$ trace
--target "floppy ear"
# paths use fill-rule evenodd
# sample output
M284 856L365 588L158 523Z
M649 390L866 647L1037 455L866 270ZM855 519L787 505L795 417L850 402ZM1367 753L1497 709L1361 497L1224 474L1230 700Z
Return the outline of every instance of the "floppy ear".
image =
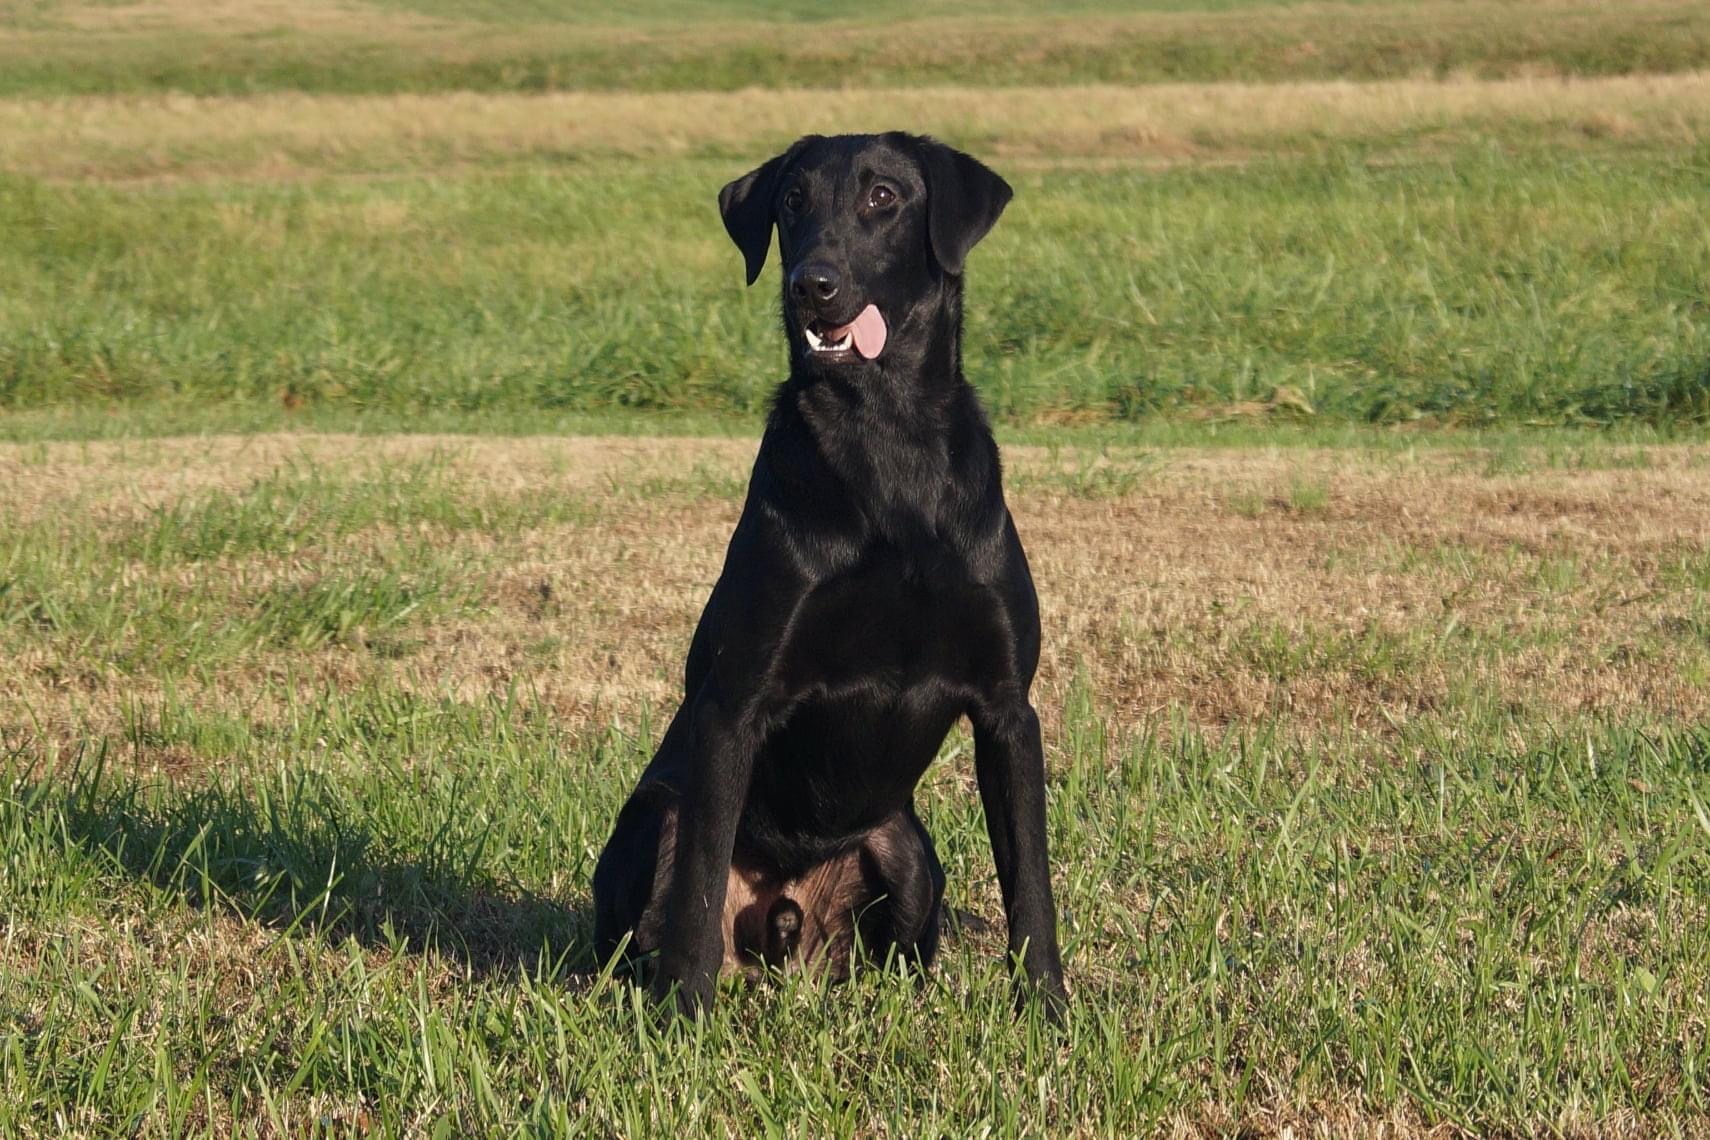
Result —
M978 160L928 137L919 140L928 196L928 233L933 255L947 273L961 275L968 252L993 227L1014 193L1008 183Z
M747 284L751 285L757 280L766 260L775 219L777 179L788 163L814 136L807 136L793 144L787 151L771 159L756 169L724 186L719 193L719 206L726 230L745 258Z

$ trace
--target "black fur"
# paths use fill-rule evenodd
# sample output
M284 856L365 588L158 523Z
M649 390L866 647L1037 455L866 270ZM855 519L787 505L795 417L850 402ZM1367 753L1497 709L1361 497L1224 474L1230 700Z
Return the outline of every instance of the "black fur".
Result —
M978 161L927 138L897 134L806 138L720 192L720 211L754 281L776 230L784 269L783 312L791 365L766 425L743 512L687 655L683 701L601 855L594 881L598 951L609 956L628 935L631 953L657 956L651 986L687 1011L710 1000L723 953L721 915L732 857L786 879L858 849L871 900L859 923L864 944L910 953L924 965L936 947L944 876L913 808L913 790L953 724L966 714L974 729L977 775L1009 925L1009 949L1055 1011L1064 996L1045 834L1045 788L1039 725L1028 694L1039 654L1038 600L1002 490L998 452L981 407L960 366L962 273L968 252L1000 217L1011 187ZM877 359L826 359L809 351L804 324L844 325L871 302L886 318L890 337ZM774 908L773 950L797 938L786 908Z

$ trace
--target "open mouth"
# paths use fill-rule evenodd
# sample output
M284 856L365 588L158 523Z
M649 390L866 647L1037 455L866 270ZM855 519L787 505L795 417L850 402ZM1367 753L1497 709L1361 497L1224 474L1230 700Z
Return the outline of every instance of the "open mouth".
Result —
M832 326L820 321L803 321L803 331L810 353L817 357L874 359L882 352L888 333L886 322L876 306L869 304L848 324Z

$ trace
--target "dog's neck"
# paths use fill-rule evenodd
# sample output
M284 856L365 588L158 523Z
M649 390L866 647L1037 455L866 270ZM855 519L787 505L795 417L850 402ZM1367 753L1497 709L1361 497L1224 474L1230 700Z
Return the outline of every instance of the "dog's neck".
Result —
M961 371L962 282L946 276L933 303L917 306L906 320L895 325L879 360L831 365L793 357L791 377L779 388L770 428L801 440L818 459L809 463L829 468L848 503L883 532L924 528L940 533L949 512L987 509L994 496L1001 505L995 449L977 398Z

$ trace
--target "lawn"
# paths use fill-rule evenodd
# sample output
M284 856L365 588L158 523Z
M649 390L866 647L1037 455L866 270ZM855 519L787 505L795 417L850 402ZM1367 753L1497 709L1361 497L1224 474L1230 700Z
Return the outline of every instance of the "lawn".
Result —
M803 980L729 995L703 1025L663 1033L588 953L588 876L606 828L668 710L684 646L739 504L751 441L361 437L293 434L0 447L0 507L16 522L0 553L0 723L8 725L0 836L5 914L1 1131L330 1133L719 1132L1114 1134L1301 1128L1644 1135L1703 1126L1710 977L1710 685L1710 482L1705 448L1563 440L1547 445L1232 449L1012 445L1009 483L1044 598L1047 651L1037 694L1046 724L1051 826L1074 1006L1064 1034L1006 1012L1001 914L964 734L955 735L922 790L922 812L944 855L958 927L927 986L881 971L829 992Z
M0 1135L1678 1136L1710 1131L1710 243L1710 12L1685 0L891 3L842 12L788 0L654 0L625 8L538 0L0 1L0 1088ZM588 948L591 862L670 712L688 639L739 508L761 413L781 370L775 262L749 291L714 208L717 189L806 130L925 129L985 157L1016 185L1015 204L970 261L967 366L999 425L1012 504L1042 592L1049 819L1072 1008L1064 1030L1009 1009L1000 903L962 729L919 792L950 879L947 949L925 982L889 967L833 989L799 978L728 993L703 1022L664 1028Z
M641 62L712 43L700 27L653 21L588 29L571 8L554 27L622 63L623 84L578 80L546 94L459 83L441 68L453 48L411 47L412 66L435 66L441 86L360 92L309 77L240 94L188 95L175 80L126 86L110 73L127 52L168 27L179 66L214 67L180 41L195 34L273 49L292 27L328 61L347 22L402 38L418 18L367 6L251 12L252 28L206 5L21 7L0 40L46 68L60 49L41 37L69 27L66 52L113 41L99 62L29 81L0 105L0 409L105 407L145 416L171 404L232 414L287 409L360 416L652 412L751 423L778 375L774 269L749 293L713 210L717 188L805 131L912 126L981 153L1016 183L1016 204L974 261L968 367L998 417L1012 424L1279 415L1345 423L1691 425L1710 415L1710 240L1701 205L1710 171L1710 82L1698 58L1639 70L1651 49L1676 51L1705 19L1703 6L1467 3L1234 6L1215 11L974 15L1046 45L1054 35L1107 44L1100 20L1183 20L1201 45L1227 45L1215 21L1335 21L1362 35L1398 19L1421 24L1380 55L1390 70L1336 64L1331 75L1398 74L1362 83L1232 65L1171 83L1074 64L1071 74L945 62L960 40L937 33L932 10L812 43L902 34L932 58L892 81L839 71L835 85L753 72L733 91L695 63L700 88L659 92ZM1590 20L1604 45L1640 38L1625 67L1561 63L1529 37L1525 66L1483 69L1432 63L1433 43L1487 48L1504 20L1535 36ZM451 28L461 37L542 17L543 7L494 5ZM754 46L755 7L716 33L767 59L798 61L798 51ZM366 80L384 68L345 62L339 75ZM765 34L799 36L802 25L782 21ZM910 58L864 45L863 60Z
M622 7L537 0L300 1L162 0L127 4L92 0L5 0L0 3L0 95L184 92L207 95L304 90L355 93L594 90L700 91L750 88L881 89L950 83L1062 84L1191 81L1539 74L1616 75L1691 71L1710 65L1710 15L1697 0L1373 0L1362 3L1288 3L1275 0L1052 0L1048 3L885 0L853 10L796 0L654 0Z

